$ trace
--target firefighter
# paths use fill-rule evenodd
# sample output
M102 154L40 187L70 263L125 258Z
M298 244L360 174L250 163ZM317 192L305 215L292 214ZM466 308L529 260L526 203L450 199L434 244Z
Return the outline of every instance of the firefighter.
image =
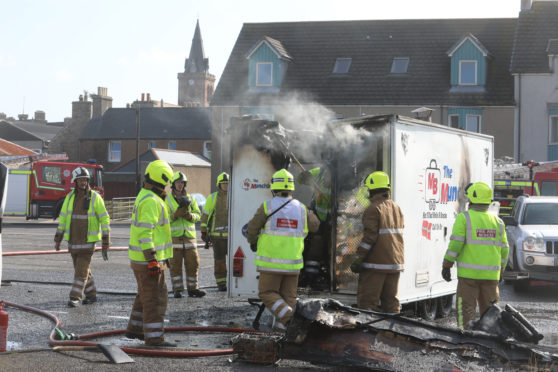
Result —
M217 177L217 191L209 195L204 206L201 222L201 236L207 247L210 240L213 244L214 256L214 274L219 291L226 291L227 268L226 264L226 260L228 245L228 195L229 175L224 172Z
M178 171L174 175L171 181L171 187L172 193L166 197L166 202L169 208L173 249L173 257L170 262L170 272L172 285L175 298L181 298L184 289L182 271L183 262L186 273L187 292L189 297L203 297L206 293L198 288L198 279L199 265L200 261L197 249L196 228L195 224L200 218L200 211L196 200L186 193L187 178L182 172Z
M70 307L78 307L85 291L85 298L82 303L87 305L97 301L96 288L90 266L95 247L95 243L102 240L102 257L107 262L110 237L110 218L106 210L103 199L100 194L89 188L90 174L86 168L81 166L73 169L71 181L76 187L68 193L65 198L59 214L59 224L54 238L56 251L59 251L62 238L68 242L68 249L71 255L75 272L68 305Z
M492 189L482 181L467 185L465 193L469 200L468 210L458 215L454 223L449 245L443 260L442 276L445 281L451 281L450 269L456 261L458 278L456 306L457 310L457 323L459 328L469 329L471 321L475 321L477 302L481 316L490 305L498 303L499 299L498 283L501 279L508 260L509 248L504 224L500 218L488 211L493 195Z
M390 197L391 186L389 181L389 177L385 172L377 171L370 174L365 180L365 184L369 191L370 204L364 212L362 219L363 229L363 237L351 266L352 271L359 274L357 300L359 308L390 313L399 313L400 309L398 297L398 285L400 274L404 268L404 243L403 238L404 218L400 208Z
M145 340L145 345L156 346L177 346L164 340L164 320L168 299L164 271L168 266L168 261L173 257L173 248L168 207L164 200L166 196L165 187L173 177L173 171L169 164L161 160L155 160L147 165L143 186L135 200L133 209L128 252L133 272L136 279L138 288L125 335L129 338Z
M258 295L266 307L274 314L275 320L274 332L286 332L286 326L292 315L297 299L297 289L299 272L303 265L303 259L304 239L309 231L317 231L319 227L319 220L312 212L308 213L306 206L291 196L295 188L293 175L284 169L281 169L273 174L271 182L272 199L265 202L258 208L253 218L249 221L247 229L247 238L252 251L256 252L255 264L259 272Z
M308 240L309 240L308 248L304 254L304 260L303 283L308 284L313 288L317 290L327 289L329 280L328 267L329 258L327 242L331 231L331 223L330 219L331 209L331 175L328 165L323 166L299 173L298 180L301 184L313 187L314 191L313 197L310 208L315 211L320 221L320 226L318 232L309 234Z

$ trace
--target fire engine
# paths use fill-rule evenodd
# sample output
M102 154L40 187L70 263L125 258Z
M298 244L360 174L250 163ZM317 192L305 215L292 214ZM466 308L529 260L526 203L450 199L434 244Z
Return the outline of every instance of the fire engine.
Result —
M558 196L558 168L554 168L546 171L534 171L534 168L542 166L541 164L533 161L528 161L521 164L524 170L528 169L529 175L527 179L525 171L521 178L500 178L496 177L494 181L494 200L500 202L500 216L509 216L515 204L516 199L521 195L538 196Z
M42 160L32 162L23 169L9 169L8 176L7 198L4 216L24 216L28 219L49 218L57 218L65 197L74 186L71 181L72 170L79 166L87 168L91 176L90 182L91 188L103 195L102 176L102 166L94 163L76 163L56 161L47 161Z

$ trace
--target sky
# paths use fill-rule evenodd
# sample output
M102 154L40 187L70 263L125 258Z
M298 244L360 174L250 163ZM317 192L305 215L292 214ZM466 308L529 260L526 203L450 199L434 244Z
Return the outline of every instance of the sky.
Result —
M217 84L243 23L347 20L463 18L517 18L522 0L284 0L273 2L258 0L132 0L16 0L0 0L0 112L13 117L25 112L32 118L37 110L45 111L47 121L60 121L71 116L71 103L86 91L95 94L99 86L108 88L108 95L113 98L113 107L123 107L141 97L141 93L150 93L152 99L176 104L178 88L177 74L184 71L184 63L189 54L196 23L199 19L206 58L209 58L209 72L216 76Z

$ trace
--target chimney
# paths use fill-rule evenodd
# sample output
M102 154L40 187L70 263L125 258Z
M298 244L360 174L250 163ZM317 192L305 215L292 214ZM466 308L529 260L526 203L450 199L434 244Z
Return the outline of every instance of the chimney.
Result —
M46 122L46 116L44 111L37 110L36 112L35 110L34 119L35 121L39 121Z
M112 97L108 97L108 89L105 87L97 87L97 94L92 94L93 108L92 116L102 116L107 109L112 108Z
M147 101L150 102L151 101L150 94L151 93L147 93Z
M142 93L141 96L141 101L143 102L145 99L145 93Z
M18 117L19 120L22 121L28 120L28 115L26 114L19 114Z
M532 5L533 0L521 0L521 11L528 10L530 10Z

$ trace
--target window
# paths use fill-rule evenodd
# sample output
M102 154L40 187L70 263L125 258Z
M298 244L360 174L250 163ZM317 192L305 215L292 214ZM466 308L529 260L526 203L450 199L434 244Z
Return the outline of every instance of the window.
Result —
M459 63L459 85L477 85L477 61L472 61L460 60Z
M550 127L549 140L551 144L558 144L558 116L550 116Z
M448 126L450 126L452 128L459 128L459 115L449 115L448 120Z
M272 63L268 62L264 63L257 63L256 68L256 85L259 86L271 86L272 84Z
M393 60L391 69L391 73L398 74L407 73L407 70L409 62L409 58L407 57L395 57Z
M149 141L147 145L148 150L149 149L156 148L156 141Z
M119 141L110 141L109 144L109 148L108 161L111 162L120 162L121 160L121 142Z
M466 118L466 125L465 129L468 131L480 133L480 116L478 115L467 115Z
M554 181L543 181L541 185L540 195L543 196L557 196L558 182Z
M171 150L176 150L176 141L169 141L168 144L168 149Z
M337 58L333 69L333 74L345 74L349 71L352 60L352 58Z
M535 203L526 205L523 217L523 225L534 225L538 224L545 225L554 225L558 224L558 209L554 203Z
M42 180L46 182L61 184L61 168L58 166L44 166L42 170Z

